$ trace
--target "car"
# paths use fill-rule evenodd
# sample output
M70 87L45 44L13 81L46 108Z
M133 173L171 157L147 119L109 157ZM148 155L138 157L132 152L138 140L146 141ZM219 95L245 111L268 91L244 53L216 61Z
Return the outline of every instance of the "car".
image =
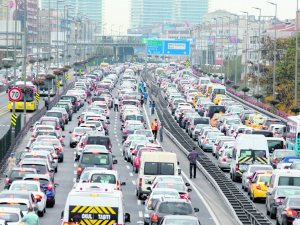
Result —
M162 218L160 225L168 225L172 224L181 225L200 225L200 223L197 217L193 216L179 215L167 215Z
M17 180L12 183L9 189L9 190L16 191L29 191L33 193L34 195L34 197L37 201L37 205L38 209L37 213L40 217L44 216L44 214L46 211L46 199L47 199L45 194L41 187L39 182L30 180L30 181L21 180Z
M299 213L298 212L300 208L300 195L293 195L295 196L290 196L285 198L285 199L280 206L277 207L276 219L276 223L280 225L291 225L295 219L296 218L297 218Z
M248 166L246 171L243 173L242 178L242 188L246 191L248 191L248 188L249 180L253 178L254 173L257 171L271 171L273 170L272 166L268 165L254 164Z
M22 219L24 215L20 209L21 208L6 207L2 207L1 205L0 210L0 225L16 225L23 224L22 221Z
M175 189L179 194L181 199L190 199L189 191L190 192L193 190L189 188L188 189L189 183L185 184L181 182L176 182L164 181L166 182L159 181L161 182L156 182L156 183L152 185L152 189L150 188L152 190L156 188L166 188Z
M72 132L71 130L69 133L71 134L69 146L72 148L76 147L76 146L78 143L80 139L80 137L87 133L89 133L93 130L91 128L83 127L75 127Z
M250 182L249 186L250 197L254 203L258 199L265 199L268 188L269 183L272 175L272 172L271 171L267 171L264 173L259 174L251 179L251 184Z
M266 200L266 204L265 202L266 207L266 211L267 215L270 215L271 219L275 219L276 218L277 208L280 204L281 205L284 200L287 196L300 195L300 187L294 186L279 186L275 188L274 189L271 193L267 195Z
M140 130L136 130L135 129L134 134L143 135L145 135L147 137L148 141L152 143L154 142L154 138L153 134L151 130L147 130L144 129Z
M156 204L161 197L164 197L165 199L172 198L176 199L180 199L180 196L177 190L168 188L154 188L148 198L146 200L144 204L145 205L144 212L144 224L148 225L150 222L150 215L153 211Z
M223 170L230 170L230 166L232 158L233 148L228 148L226 149L219 154L221 154L218 158L218 166L221 170L225 171Z
M37 181L39 182L42 189L45 192L46 196L46 206L49 207L54 207L55 203L56 187L59 185L57 184L52 182L51 178L47 175L35 174L29 174L31 175L27 175L22 179L26 181L29 180Z
M150 215L150 225L159 224L161 224L160 223L164 216L169 215L195 215L195 212L199 212L199 208L193 208L191 203L189 200L185 199L165 199L163 196L156 204L153 211Z
M15 167L11 169L6 176L5 181L4 189L9 189L12 182L16 180L22 180L25 176L27 174L37 174L37 170L34 168L25 168Z
M139 121L128 121L126 122L128 123L124 124L124 128L122 130L122 140L125 141L127 139L128 135L132 134L136 131L134 130L140 130L144 129L144 124Z
M48 151L42 150L38 150L40 151L32 151L25 154L24 155L23 159L41 159L46 160L49 165L53 168L55 173L58 171L58 162L53 159L52 154Z
M53 182L54 180L54 175L55 171L54 170L51 166L46 159L32 159L28 158L30 159L23 159L20 163L20 167L23 168L32 168L36 169L38 175L39 174L49 175Z
M107 136L103 136L96 134L93 133L89 134L82 136L82 140L80 140L81 148L84 148L86 144L87 145L101 145L105 146L107 150L111 152L112 150L112 143L110 139L111 138Z
M287 156L295 156L296 154L294 150L282 149L276 149L270 157L270 162L273 167L273 168L277 168L278 163L281 162L282 159Z
M277 165L277 169L289 169L290 166L295 162L300 161L300 157L298 156L285 156Z

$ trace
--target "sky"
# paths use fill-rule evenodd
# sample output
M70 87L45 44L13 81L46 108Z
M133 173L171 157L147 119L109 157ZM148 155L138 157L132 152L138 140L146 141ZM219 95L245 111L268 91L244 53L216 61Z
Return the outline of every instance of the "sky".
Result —
M130 19L130 0L104 0L104 26L105 32L110 34L111 32L115 35L119 34L119 32L122 34L126 33L126 31L130 24L129 17ZM275 6L270 4L265 0L211 0L211 4L210 11L221 9L237 14L241 14L240 10L241 11L248 11L250 15L254 15L258 16L259 11L252 8L253 7L261 8L262 12L262 16L275 16ZM279 19L294 19L296 14L296 0L268 0L278 5L278 10L277 14Z

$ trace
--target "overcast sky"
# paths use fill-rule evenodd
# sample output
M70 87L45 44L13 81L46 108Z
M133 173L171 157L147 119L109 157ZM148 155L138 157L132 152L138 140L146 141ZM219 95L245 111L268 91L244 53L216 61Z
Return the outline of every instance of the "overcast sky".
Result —
M113 34L118 34L120 29L120 33L125 33L129 25L130 5L130 0L104 0L104 5L105 9L104 11L105 23L105 27L106 33L110 33L112 29ZM248 11L250 15L258 15L258 11L252 8L253 7L262 8L262 16L273 16L275 13L275 6L270 5L266 0L211 0L211 6L210 11L221 9L226 10L233 13L240 14L242 13L239 11ZM278 4L278 18L283 19L291 19L295 18L296 12L296 0L268 0Z

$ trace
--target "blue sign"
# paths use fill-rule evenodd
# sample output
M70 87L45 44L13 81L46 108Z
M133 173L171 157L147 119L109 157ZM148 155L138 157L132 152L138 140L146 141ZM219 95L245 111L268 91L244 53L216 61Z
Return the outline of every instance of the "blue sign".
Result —
M152 39L148 39L147 41L146 39L147 49L147 54L164 55L189 55L190 53L190 42L185 40L166 40Z
M181 40L165 40L164 43L164 54L171 55L189 55L190 53L190 43L189 41Z

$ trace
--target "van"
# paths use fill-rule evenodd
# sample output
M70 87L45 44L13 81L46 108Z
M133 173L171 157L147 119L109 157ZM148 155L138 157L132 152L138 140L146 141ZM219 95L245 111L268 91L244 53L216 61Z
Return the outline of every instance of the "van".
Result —
M285 169L279 170L281 169L275 169L270 180L269 187L267 193L268 194L272 193L273 189L279 186L296 186L300 187L300 170L296 170L290 169L289 170Z
M68 195L65 206L64 211L61 212L62 225L85 224L95 224L95 221L103 221L102 224L125 224L126 222L130 222L130 214L124 212L124 206L122 192L118 190L107 190L106 188L100 189L102 188L94 188L94 190L84 191L80 191L72 190Z
M137 181L136 195L139 199L143 199L144 195L150 194L150 188L153 181L157 175L176 175L181 174L180 168L179 170L178 165L177 157L175 153L165 152L143 152L140 161L140 166Z
M263 135L245 134L237 137L233 150L232 156L232 160L230 168L230 176L233 181L236 181L242 177L243 172L247 170L248 165L255 164L270 164L269 150L267 140Z

